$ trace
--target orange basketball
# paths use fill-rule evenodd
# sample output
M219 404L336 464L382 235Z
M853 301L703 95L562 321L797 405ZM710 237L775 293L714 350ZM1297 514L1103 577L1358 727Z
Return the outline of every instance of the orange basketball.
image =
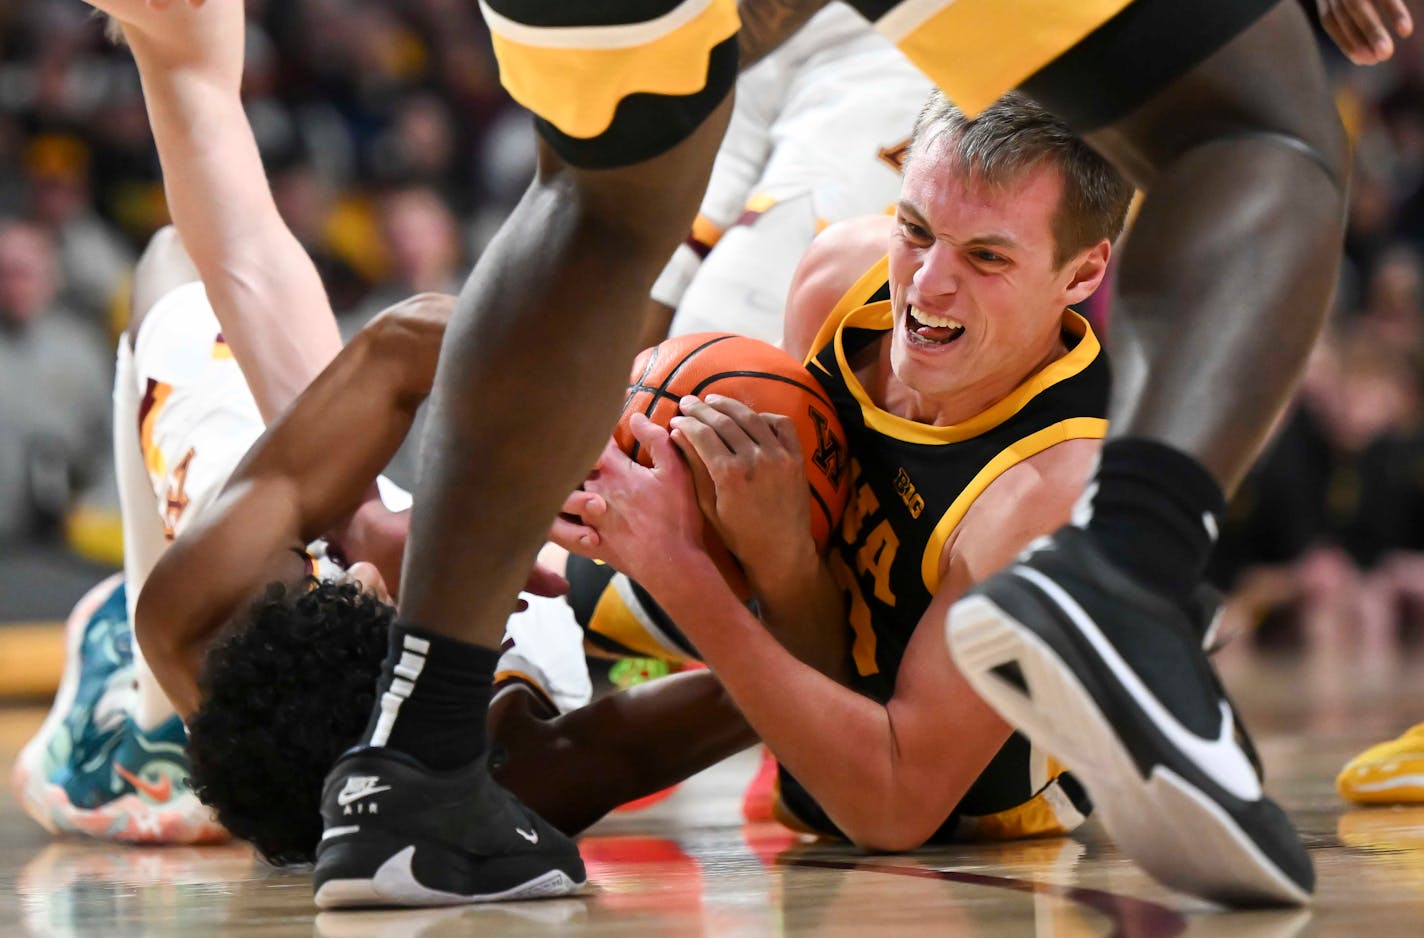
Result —
M814 377L794 358L772 345L750 337L720 333L700 333L674 337L641 353L634 362L622 415L615 430L615 439L622 450L645 465L651 463L628 429L632 413L642 413L665 428L678 413L681 396L717 394L739 400L757 412L782 414L793 420L804 457L811 511L812 533L818 548L824 548L841 517L849 492L846 439L835 410ZM708 527L706 542L734 588L741 592L739 578L721 562L725 550Z

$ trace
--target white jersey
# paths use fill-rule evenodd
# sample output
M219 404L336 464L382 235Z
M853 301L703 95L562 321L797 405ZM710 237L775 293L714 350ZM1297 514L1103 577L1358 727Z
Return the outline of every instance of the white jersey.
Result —
M201 282L195 281L176 287L160 298L145 315L132 349L126 340L119 343L114 394L114 443L123 525L125 567L131 616L142 586L162 551L210 507L243 457L266 427L243 374L221 334L221 328ZM376 481L382 502L393 511L410 507L410 494L383 476ZM309 545L314 575L340 572L324 558L324 541Z
M890 43L849 7L833 2L813 17L799 32L740 77L733 114L691 237L678 251L653 288L653 298L677 310L671 332L675 335L708 330L740 332L774 343L780 340L785 302L796 265L814 236L830 222L887 211L898 197L901 165L915 118L933 85Z
M179 286L161 297L144 316L132 349L126 340L119 343L114 394L114 442L123 524L125 566L130 612L150 571L167 545L209 507L249 447L261 434L265 426L243 375L221 335L221 328L201 283L196 281Z
M126 340L119 343L114 394L114 439L124 538L125 573L130 618L144 582L168 544L210 508L235 468L266 427L244 377L221 335L221 327L200 281L181 285L160 298L145 315L132 350ZM531 609L510 619L510 634L518 636L521 655L501 667L528 673L564 710L586 704L592 691L582 652L582 634L566 601L525 595ZM411 507L411 495L381 475L376 481L382 502L393 511ZM321 543L310 546L316 575L336 573L338 568L323 560ZM136 662L142 683L153 684L140 655Z

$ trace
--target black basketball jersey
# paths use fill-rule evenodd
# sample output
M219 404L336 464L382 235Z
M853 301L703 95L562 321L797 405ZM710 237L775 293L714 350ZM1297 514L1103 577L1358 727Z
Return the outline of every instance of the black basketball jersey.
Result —
M849 363L892 328L887 259L883 259L842 298L805 361L833 402L847 435L852 489L839 531L827 556L833 575L846 594L853 637L851 672L857 688L883 703L891 697L904 649L939 586L941 556L947 541L977 496L1011 466L1064 440L1103 437L1110 374L1090 324L1069 309L1063 313L1063 337L1069 352L1033 375L988 410L953 426L930 426L893 415L873 404Z

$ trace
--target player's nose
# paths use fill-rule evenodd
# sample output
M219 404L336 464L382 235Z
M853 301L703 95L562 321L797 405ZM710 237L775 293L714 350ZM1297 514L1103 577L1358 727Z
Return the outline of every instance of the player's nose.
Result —
M923 262L912 279L917 292L922 298L923 303L938 297L951 296L958 291L959 281L954 254L951 248L941 243L935 243L923 256Z

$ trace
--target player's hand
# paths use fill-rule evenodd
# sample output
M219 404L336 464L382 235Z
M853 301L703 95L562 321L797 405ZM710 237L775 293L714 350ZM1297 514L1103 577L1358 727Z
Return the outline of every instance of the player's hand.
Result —
M374 564L392 595L399 595L402 558L409 532L410 510L396 512L386 508L379 498L375 497L364 501L348 519L328 533L328 551L341 565L348 568L355 562L364 561Z
M1317 0L1317 6L1323 26L1345 55L1356 65L1370 65L1385 61L1393 55L1395 46L1393 37L1403 38L1412 35L1412 18L1404 0Z
M638 464L610 441L581 491L571 495L564 505L564 512L551 529L550 540L569 551L609 564L658 596L662 587L678 576L681 560L703 551L701 536L703 518L693 490L690 472L669 438L668 432L641 415L635 415L630 426L634 436L652 457L652 469Z
M740 561L754 584L772 581L804 566L806 558L815 556L803 455L793 421L777 414L759 414L739 400L710 394L705 401L686 396L681 402L682 415L671 420L672 440L687 458L701 508L729 550Z
M154 70L199 69L204 78L236 90L241 80L245 36L244 5L240 0L219 0L209 3L204 0L87 0L90 4L118 21L141 69L151 78Z

